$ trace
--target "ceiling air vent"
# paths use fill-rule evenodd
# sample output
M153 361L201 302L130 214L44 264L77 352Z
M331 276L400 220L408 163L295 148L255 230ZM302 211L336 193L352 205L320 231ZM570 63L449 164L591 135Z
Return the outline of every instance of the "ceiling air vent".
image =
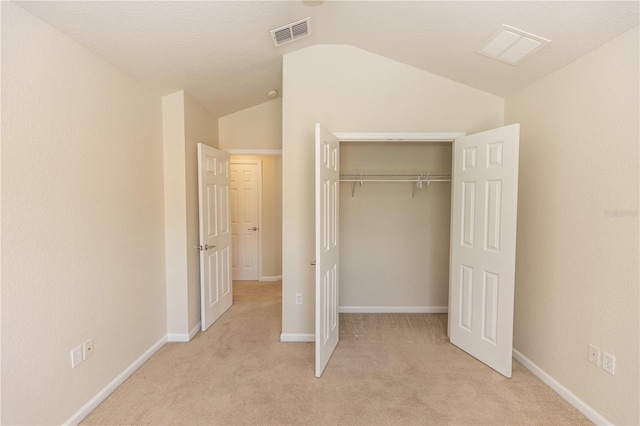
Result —
M478 53L511 65L516 65L524 60L551 42L551 41L506 25L503 25L501 29L494 33L482 49Z
M290 42L310 35L310 17L303 19L286 25L270 31L274 45L277 47Z

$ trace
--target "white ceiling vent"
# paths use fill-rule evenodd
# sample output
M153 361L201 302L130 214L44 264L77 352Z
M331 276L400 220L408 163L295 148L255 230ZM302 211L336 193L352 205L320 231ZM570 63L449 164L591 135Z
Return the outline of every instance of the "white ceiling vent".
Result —
M551 42L549 40L503 24L501 29L494 33L482 49L477 52L489 57L515 66Z
M277 47L282 45L310 35L310 17L294 22L270 31L274 45Z

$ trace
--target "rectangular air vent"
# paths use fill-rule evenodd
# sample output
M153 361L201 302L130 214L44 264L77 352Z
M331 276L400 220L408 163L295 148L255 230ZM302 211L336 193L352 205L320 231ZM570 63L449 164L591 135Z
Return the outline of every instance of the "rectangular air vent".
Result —
M294 22L270 31L274 45L277 47L282 45L310 35L310 17Z
M548 40L540 37L506 25L503 25L501 29L494 33L484 46L478 53L511 65L516 65L551 42Z

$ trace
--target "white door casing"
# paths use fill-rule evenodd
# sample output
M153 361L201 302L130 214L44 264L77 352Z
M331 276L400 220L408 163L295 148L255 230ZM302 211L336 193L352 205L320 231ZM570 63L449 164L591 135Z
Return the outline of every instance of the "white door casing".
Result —
M198 177L199 201L200 265L201 297L201 322L203 331L216 321L232 305L231 256L231 241L229 191L230 187L230 161L229 154L220 151L204 144L198 143Z
M260 275L259 247L260 225L260 188L261 162L257 160L248 161L242 160L233 160L231 164L231 206L232 252L232 275L234 280L258 280Z
M316 377L320 377L338 343L339 335L338 295L339 289L339 213L339 140L329 131L316 124L315 142L316 146L315 164L316 172L315 186L316 198L316 288L315 373Z
M449 336L451 342L505 376L511 377L512 369L513 312L514 298L519 142L519 124L504 127L455 139L453 149L451 239L449 301Z

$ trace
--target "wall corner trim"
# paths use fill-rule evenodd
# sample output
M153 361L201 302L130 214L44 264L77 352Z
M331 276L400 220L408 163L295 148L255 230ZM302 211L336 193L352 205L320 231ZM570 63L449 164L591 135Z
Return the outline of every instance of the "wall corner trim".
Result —
M280 337L280 342L315 342L315 334L311 333L282 333Z
M167 342L189 342L198 334L201 329L201 322L198 322L189 332L188 334L184 333L171 333L167 335Z
M193 339L201 330L202 326L201 322L198 322L192 329L189 334L189 341Z
M547 385L569 403L593 422L598 425L612 425L613 423L609 421L594 409L587 404L547 373L520 352L514 348L513 351L513 357L536 376L542 380Z
M79 410L63 423L65 425L77 425L86 417L101 403L123 383L139 368L161 348L167 341L167 336L164 336L155 343L123 371L86 403Z

